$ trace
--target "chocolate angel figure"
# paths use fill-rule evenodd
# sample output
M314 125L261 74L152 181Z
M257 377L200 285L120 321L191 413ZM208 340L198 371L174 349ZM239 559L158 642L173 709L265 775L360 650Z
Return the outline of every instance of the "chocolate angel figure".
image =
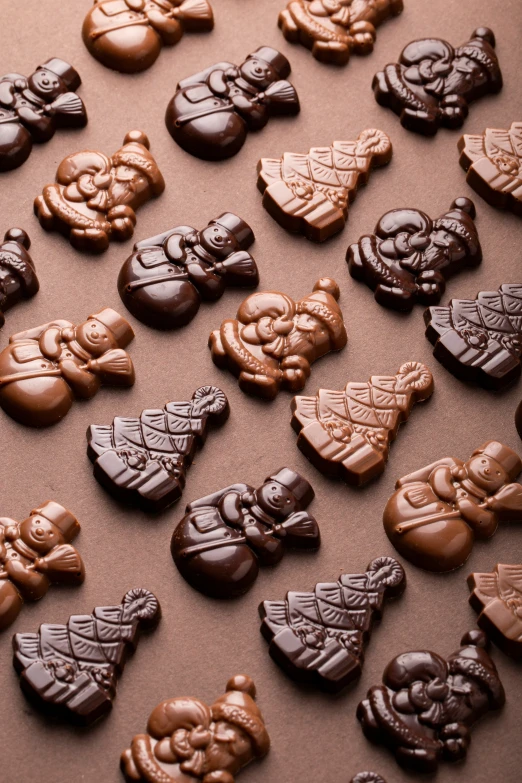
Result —
M11 228L5 234L3 243L0 243L0 328L5 322L4 312L23 299L29 299L39 291L39 282L35 270L33 261L28 251L31 243L28 235L24 230L17 228Z
M501 708L505 702L505 693L494 663L487 651L487 637L481 630L466 633L460 642L462 646L446 660L436 653L428 651L414 651L400 654L389 663L383 674L383 684L370 688L365 699L358 706L357 715L367 739L389 747L401 766L420 772L436 772L440 761L459 761L465 758L471 740L470 727L487 712Z
M349 203L355 199L358 187L368 182L371 169L385 165L391 160L392 146L389 138L384 132L374 129L368 129L361 132L356 141L334 141L331 147L317 147L310 149L308 154L286 153L279 159L262 158L258 164L258 188L263 194L263 205L276 221L288 231L302 233L312 241L322 242L343 229L347 219Z
M429 369L421 363L411 362L403 364L395 376L373 376L368 383L348 382L343 391L320 389L314 397L296 396L292 402L292 426L298 434L297 445L312 463L327 476L344 479L348 484L362 485L384 471L391 443L396 437L400 424L408 419L413 405L430 397L433 392L433 378Z
M77 326L66 320L58 320L12 335L7 346L0 354L0 407L17 421L30 426L43 427L59 422L68 412L75 398L88 399L94 396L103 384L119 386L132 386L135 379L133 363L124 348L135 338L129 323L111 308L105 308Z
M460 155L460 164L467 173L466 181L476 192L490 204L498 208L511 210L515 214L522 216L522 122L513 122L509 130L487 128L483 134L462 136L458 144Z
M365 55L372 52L376 38L376 28L390 17L400 14L403 9L403 0L290 0L285 10L280 13L278 23L286 39L292 42L298 42L311 50L313 55L319 61L343 66L349 61L351 54Z
M259 566L274 565L281 560L287 548L316 549L320 546L320 532L316 519L305 510L314 497L314 492L307 480L289 468L283 468L267 478L259 489L243 483L235 484L188 504L185 515L174 532L171 543L171 552L179 571L192 587L212 597L233 597L247 592L257 578Z
M0 77L0 172L17 168L25 162L31 153L33 143L42 143L50 140L58 128L81 128L87 124L87 114L82 99L75 93L81 84L81 78L75 69L68 63L58 58L53 58L40 65L29 78L17 73L10 73Z
M82 34L83 40L88 50L99 62L108 67L124 73L136 73L147 69L155 62L163 46L172 46L178 43L185 31L196 32L212 30L214 23L212 7L207 0L94 0L94 5L88 13L83 23Z
M407 129L426 135L435 135L441 126L454 129L462 126L468 114L469 103L491 93L498 93L502 87L502 76L495 50L495 35L489 28L481 27L474 31L469 41L456 48L445 40L433 38L419 39L408 44L400 55L399 62L386 65L384 69L375 75L372 86L378 103L393 110L400 118L401 124Z
M401 595L406 585L406 577L403 568L393 557L382 557L371 561L364 574L342 574L337 582L316 584L313 592L288 592L284 601L264 601L258 608L262 619L261 632L268 642L270 655L293 679L311 684L331 692L338 692L360 676L363 664L364 650L370 636L374 620L381 618L385 600Z
M447 278L466 267L478 265L482 259L482 252L474 220L476 214L473 202L465 197L454 199L448 212L433 221L426 213L416 209L394 209L384 214L377 224L373 234L363 236L348 248L346 258L351 276L365 283L373 290L376 301L383 306L402 311L411 311L416 303L427 305L438 303L445 290Z
M254 241L254 235L249 225L233 213L225 213L210 222L201 232L189 226L179 226L159 235L136 243L132 254L123 265L118 278L118 290L125 305L134 316L148 325L160 329L168 329L183 326L190 322L198 312L201 301L214 301L221 297L227 286L255 287L259 280L258 270L254 258L246 251Z
M22 523L6 517L0 518L0 631L11 625L21 611L24 601L38 600L46 594L52 584L78 585L84 581L84 567L80 554L70 543L80 531L80 525L72 513L54 501L48 501L32 512Z
M14 666L19 674L22 690L37 706L54 715L85 724L91 723L110 711L116 695L116 686L127 659L136 648L142 631L153 629L159 621L161 612L157 598L148 590L137 588L127 591L120 605L96 607L91 615L71 615L66 625L54 624L42 624L37 633L18 633L13 637Z
M313 292L297 301L292 300L287 294L272 291L252 294L244 300L237 312L237 318L223 321L219 330L211 332L209 343L213 361L217 366L228 369L238 377L240 388L247 393L267 399L274 399L282 388L296 392L303 388L311 371L311 364L330 351L342 349L346 345L347 339L342 313L337 303L340 289L334 279L321 277L314 286Z
M462 299L452 299L447 306L430 307L425 313L426 335L434 347L434 356L449 370L461 379L480 384L487 388L498 389L505 388L520 375L522 348L522 284L504 284L496 291L481 291L474 300Z
M78 250L99 253L107 249L111 240L124 241L132 236L136 222L136 210L152 198L161 195L165 187L164 179L149 149L149 139L142 131L131 131L125 135L123 146L110 157L98 151L84 151L71 154L62 161L56 173L56 183L46 185L41 195L35 199L34 210L43 228L49 231L58 231L68 237L72 245Z
M431 571L443 572L452 570L462 565L470 555L475 538L484 539L492 537L501 521L522 521L522 486L514 482L522 469L522 461L512 449L496 441L489 441L474 451L467 463L452 457L443 458L400 479L396 485L397 489L387 502L383 517L385 531L395 548L406 558L416 565Z
M246 675L236 675L228 681L225 694L221 696L210 706L194 697L180 697L168 699L159 704L150 715L147 727L147 734L136 735L131 742L131 747L123 752L121 758L121 767L127 783L197 783L235 783L238 772L253 760L266 756L270 746L270 740L262 715L255 702L256 688L251 678Z
M262 129L272 116L297 114L300 108L299 101L295 88L287 79L291 69L288 60L278 51L270 47L262 46L248 56L240 66L227 62L221 62L179 82L166 110L166 125L174 140L186 151L204 160L221 160L235 155L243 146L248 132Z
M224 393L216 387L207 386L196 389L190 401L168 402L164 409L143 410L139 418L116 417L111 426L91 425L87 430L88 456L94 464L94 476L108 491L121 501L137 505L149 511L162 511L180 498L185 485L186 475L197 449L203 447L209 426L220 426L228 418L229 410L228 401Z
M469 599L471 606L479 613L478 624L504 653L518 660L522 660L522 564L497 564L492 573L473 573L467 578L468 585L472 592Z

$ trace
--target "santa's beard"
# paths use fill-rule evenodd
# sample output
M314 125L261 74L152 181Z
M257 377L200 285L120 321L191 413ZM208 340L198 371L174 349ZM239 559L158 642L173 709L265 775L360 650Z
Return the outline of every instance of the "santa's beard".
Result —
M134 185L132 181L122 181L114 180L109 188L109 208L119 205L124 205L130 203L134 197L135 193Z

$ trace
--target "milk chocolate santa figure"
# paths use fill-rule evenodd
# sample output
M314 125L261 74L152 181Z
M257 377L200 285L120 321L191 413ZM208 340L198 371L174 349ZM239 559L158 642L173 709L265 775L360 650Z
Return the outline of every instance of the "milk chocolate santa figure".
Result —
M213 597L233 597L248 591L256 579L261 565L274 565L282 559L286 548L315 549L320 546L320 532L315 518L305 511L315 494L307 480L289 468L283 468L268 478L259 489L246 484L235 484L191 503L186 508L186 514L173 533L171 544L171 552L180 573L193 587Z
M443 458L400 479L396 485L397 489L387 502L383 517L385 531L396 549L414 564L431 571L443 572L452 570L462 565L470 555L475 538L486 539L494 535L500 521L522 521L522 486L514 481L522 469L522 461L512 449L496 441L488 441L475 451L467 462L451 457Z
M33 296L39 291L39 284L32 259L28 251L31 243L29 237L26 232L18 228L12 228L7 231L4 237L4 242L0 244L0 328L5 323L4 311L10 308L19 301Z
M179 226L164 233L136 243L132 254L121 268L118 280L118 290L125 305L134 316L150 326L161 329L180 327L190 322L198 312L201 301L214 301L221 297L227 286L254 287L258 284L259 277L256 262L247 250L254 241L254 235L249 225L233 213L225 213L210 222L201 232L189 226Z
M38 67L34 73L27 78L19 73L10 73L0 78L0 171L7 171L22 165L31 153L33 142L41 143L50 140L58 128L75 127L84 127L87 123L87 115L83 100L75 93L81 84L80 76L70 64L58 58L53 58Z
M236 675L228 681L225 693L210 706L194 697L178 697L163 701L151 713L147 726L147 734L136 735L132 740L131 747L123 752L121 758L121 768L128 783L211 783L234 783L241 768L255 759L265 756L269 749L270 741L261 712L255 703L256 689L253 681L247 675Z
M79 553L70 543L80 531L80 525L72 513L54 501L48 501L34 511L21 523L6 517L0 518L0 630L4 630L16 619L25 601L33 601L42 598L53 584L78 585L84 581L84 566Z
M10 416L24 424L40 427L56 423L67 414L75 398L88 399L94 396L103 384L119 386L132 386L135 379L133 363L124 348L133 340L134 334L128 322L111 308L105 308L77 326L66 320L57 320L10 336L9 344L0 354L0 405Z
M43 228L49 231L56 230L69 237L70 242L76 249L96 253L106 250L111 240L124 241L133 235L136 219L135 211L150 199L158 196L164 191L165 182L155 160L149 151L149 138L141 131L131 131L125 135L123 146L111 157L97 151L84 151L71 154L62 161L56 173L56 183L46 185L41 195L35 199L34 210Z

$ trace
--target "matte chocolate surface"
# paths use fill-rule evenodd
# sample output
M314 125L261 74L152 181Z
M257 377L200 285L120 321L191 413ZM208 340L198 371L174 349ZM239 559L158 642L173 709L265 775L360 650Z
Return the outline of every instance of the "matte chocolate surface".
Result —
M414 404L429 398L433 392L434 386L432 374L426 366L415 361L403 364L395 376L373 376L368 383L348 382L343 391L320 389L314 397L297 396L292 401L292 426L298 434L297 445L312 463L327 476L343 479L349 484L360 486L383 472L387 461L390 444L396 437L400 424L408 419Z
M470 604L479 614L477 621L480 626L503 652L518 660L522 660L522 564L496 564L492 572L486 573L472 573L468 578L468 585L472 591L469 600Z
M406 585L406 576L400 563L393 558L381 557L373 560L363 574L342 574L337 582L318 583L312 592L288 592L284 601L264 601L258 608L262 619L261 632L268 642L270 655L291 678L310 684L331 692L338 692L361 675L365 651L375 619L381 618L385 600L402 595Z
M334 141L331 147L313 147L308 154L286 153L279 159L262 158L258 164L258 188L263 194L263 205L272 216L283 228L294 233L302 233L312 241L322 242L342 230L347 219L349 203L355 199L358 187L368 182L371 169L389 163L392 155L392 146L389 138L384 132L374 129L368 129L361 132L356 141Z
M229 416L229 405L225 395L218 387L207 386L196 389L190 401L168 402L163 409L149 409L142 411L139 418L116 417L111 425L91 425L87 431L88 455L94 465L93 471L96 478L117 499L130 504L135 504L148 511L162 511L181 497L186 482L186 473L194 458L197 449L204 445L209 426L220 426Z
M4 240L0 245L0 328L5 322L4 312L23 299L29 299L39 291L39 283L33 261L28 251L31 244L29 236L22 228L11 228L5 232Z

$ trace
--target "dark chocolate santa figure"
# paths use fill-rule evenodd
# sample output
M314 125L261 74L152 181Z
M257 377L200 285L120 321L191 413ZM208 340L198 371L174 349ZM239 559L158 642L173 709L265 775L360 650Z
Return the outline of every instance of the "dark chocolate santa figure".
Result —
M52 584L78 585L84 581L84 566L79 553L70 543L80 531L80 525L72 513L55 501L48 501L35 510L21 523L6 517L0 518L0 631L5 629L16 619L25 601L39 600L46 594Z
M392 210L384 214L377 224L373 234L363 236L348 248L346 258L351 276L365 283L374 291L376 301L383 306L402 311L411 311L416 303L427 305L438 303L445 291L446 279L465 267L478 265L482 259L482 252L474 220L476 212L473 202L466 197L454 199L448 212L433 220L421 210L404 208Z
M139 418L116 417L111 426L91 425L87 430L88 456L94 464L94 476L111 494L121 501L138 505L148 511L161 511L180 498L185 485L186 473L191 464L197 449L203 447L209 426L220 426L228 418L229 410L228 401L224 393L216 387L206 386L195 390L191 401L168 402L164 408L144 410Z
M34 73L27 78L19 73L10 73L0 77L0 171L7 171L18 167L24 163L31 153L33 142L40 143L50 140L58 128L83 127L87 124L87 115L83 100L75 93L81 84L80 76L70 64L58 58L53 58L38 67Z
M221 297L227 286L254 288L258 283L259 277L255 261L247 250L254 241L254 235L249 225L233 213L225 213L210 222L206 228L199 231L190 226L179 226L164 233L136 243L132 254L122 266L118 280L118 289L122 300L127 308L136 318L150 326L160 329L168 329L183 326L190 322L198 312L201 301L214 301Z
M54 624L42 624L37 633L19 633L13 637L14 667L20 674L21 687L28 697L47 712L66 719L86 724L91 723L109 711L116 696L116 685L129 655L136 649L141 632L153 629L159 621L161 612L159 603L155 595L146 589L136 588L127 592L119 605L94 608L91 615L71 615L66 625Z
M32 259L28 251L31 243L29 237L26 232L18 228L12 228L7 231L4 237L4 242L0 244L0 328L5 323L4 312L21 300L30 298L38 292L39 284Z
M378 103L393 110L400 118L401 123L406 129L427 135L434 135L441 126L454 129L462 126L468 114L470 103L490 93L498 93L502 87L502 76L495 50L495 37L493 31L484 26L474 31L469 41L456 48L445 40L434 38L419 39L408 44L400 55L399 62L386 65L384 69L375 75L372 86Z
M258 490L247 484L235 484L188 504L185 515L174 532L171 543L171 552L179 571L191 586L212 597L233 597L247 592L257 578L260 565L274 565L282 559L286 548L315 549L320 546L320 533L316 519L305 510L314 497L314 492L307 480L289 468L283 468L268 478Z
M374 620L380 619L385 601L402 594L406 585L406 577L403 568L393 557L382 557L371 561L364 574L342 574L337 582L316 584L313 592L288 592L284 601L264 601L258 608L262 619L261 632L268 642L270 655L292 679L311 684L330 692L338 692L361 675L365 646L369 640Z
M298 114L300 107L296 90L287 79L291 69L286 57L273 48L262 46L248 56L240 66L227 62L221 62L179 82L166 111L166 125L174 140L189 153L207 160L221 160L235 155L243 145L248 131L259 130L266 125L271 116Z
M505 702L505 693L495 665L487 651L487 636L481 631L471 631L462 638L460 648L446 659L436 653L424 650L408 652L396 656L385 669L382 684L370 688L365 699L358 705L357 714L364 733L369 740L390 747L400 765L418 772L436 772L440 761L457 762L466 757L471 738L470 727L487 712L501 708Z

